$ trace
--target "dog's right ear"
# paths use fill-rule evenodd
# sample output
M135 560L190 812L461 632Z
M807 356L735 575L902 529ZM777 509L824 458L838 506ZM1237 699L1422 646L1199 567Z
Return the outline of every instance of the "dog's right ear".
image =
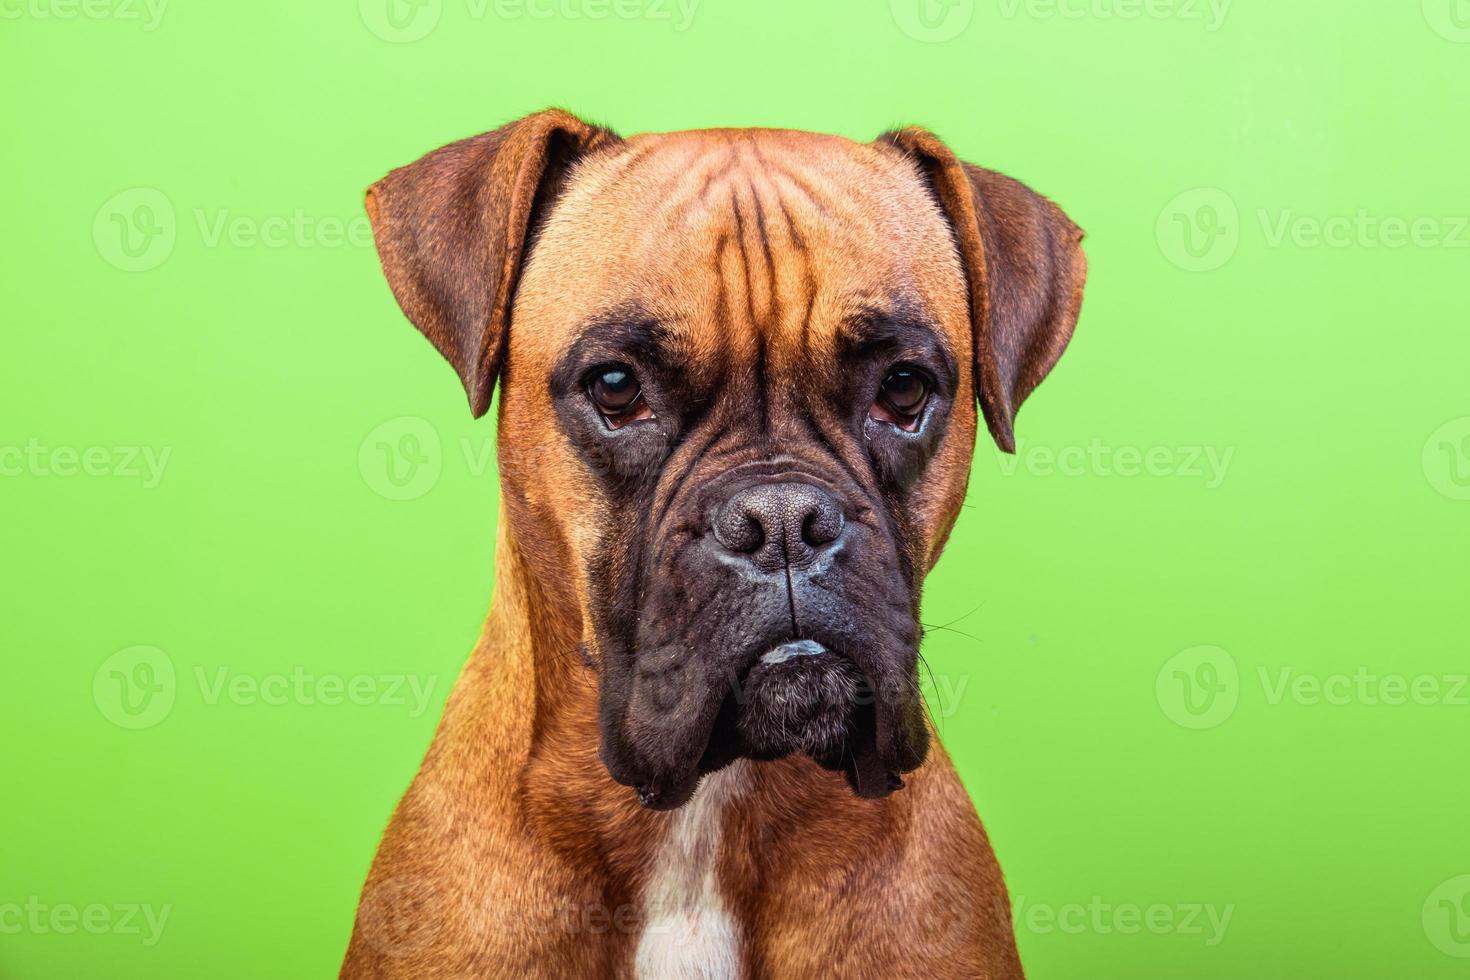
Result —
M367 190L366 205L384 274L403 312L458 371L476 419L487 411L505 351L510 309L523 258L536 218L554 199L570 165L589 152L620 141L613 132L589 124L561 110L544 110L490 132L442 147L415 162L391 172Z
M947 146L929 131L913 127L886 134L880 142L898 149L916 162L950 221L971 294L970 305L975 344L975 386L987 426L1002 451L1015 453L1014 418L1019 406L1054 367L1069 342L1078 319L1088 264L1081 246L1082 232L1054 203L1011 178L959 160Z

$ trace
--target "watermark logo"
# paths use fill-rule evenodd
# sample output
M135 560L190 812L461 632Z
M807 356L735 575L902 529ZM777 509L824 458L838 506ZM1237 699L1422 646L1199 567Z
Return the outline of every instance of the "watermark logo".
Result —
M145 729L157 725L169 715L176 701L177 684L174 664L165 652L153 646L134 646L114 653L99 666L93 678L93 699L103 716L120 727L128 729Z
M406 956L426 949L437 939L450 909L449 903L431 878L417 875L396 875L370 881L364 890L358 908L356 926L357 934L374 949L388 957Z
M357 674L346 677L331 673L313 674L298 665L289 672L258 675L234 671L222 666L209 673L201 666L195 666L193 671L195 682L205 704L212 706L224 701L241 706L336 706L340 705L406 707L411 718L421 717L429 707L438 675L382 674Z
M1235 200L1220 188L1198 188L1176 196L1161 211L1156 224L1156 235L1161 252L1170 262L1185 271L1206 272L1220 268L1234 256L1246 231L1259 235L1260 242L1270 249L1400 250L1407 249L1470 251L1470 214L1426 214L1400 215L1376 213L1366 208L1326 215L1303 214L1290 208L1256 207L1247 229Z
M1278 213L1262 207L1255 212L1267 247L1278 248L1288 244L1297 249L1329 248L1334 249L1399 249L1410 247L1421 249L1470 249L1470 217L1418 215L1412 218L1394 215L1377 215L1362 207L1351 214L1341 214L1324 217L1300 214L1290 209L1282 209Z
M478 22L491 17L498 21L530 20L603 21L614 18L627 21L667 22L677 32L687 31L692 25L700 0L463 0L463 14L469 21ZM424 39L438 27L442 13L442 0L359 0L359 12L369 31L381 39L394 43L408 43Z
M144 489L152 490L160 484L170 459L172 448L134 445L47 446L33 436L24 444L0 445L0 478L32 477L37 478L69 478L78 476L139 481Z
M1470 500L1470 415L1447 422L1433 433L1424 445L1421 459L1423 470L1431 486L1442 495L1453 500Z
M332 673L313 673L298 665L287 672L252 674L220 666L210 669L195 664L191 676L203 704L211 707L226 703L243 707L342 706L406 708L410 718L419 718L430 708L439 676L394 673L341 675ZM93 699L103 716L121 728L144 729L158 725L172 712L180 692L175 662L162 650L148 645L119 650L100 665L93 678Z
M1140 904L1133 902L1110 902L1095 894L1085 902L1055 904L1027 901L1023 895L1013 898L1013 916L1018 928L1037 935L1057 933L1068 935L1137 935L1142 934L1198 937L1206 947L1217 947L1224 939L1236 907L1233 903L1223 905L1193 902Z
M432 32L438 24L442 13L442 0L359 0L359 11L364 23L373 34L386 41L394 43L408 43L422 39Z
M978 934L979 922L973 912L974 889L972 885L959 877L944 871L928 871L914 881L916 905L924 910L922 931L914 937L923 943L924 952L929 956L941 959L951 957L960 950L972 948L982 939ZM829 887L834 891L850 886L849 871L834 872Z
M626 21L640 20L669 23L676 32L687 31L692 24L701 0L465 0L469 16L474 20L484 19L489 6L498 20L514 20L522 18L537 20L602 21L613 17Z
M1308 708L1363 707L1379 709L1448 708L1470 708L1470 673L1419 673L1378 672L1363 664L1350 672L1315 673L1290 666L1269 667L1258 664L1252 676L1265 707L1292 705ZM1246 684L1233 658L1219 647L1203 646L1185 650L1166 661L1156 677L1156 697L1166 716L1183 727L1194 729L1217 728L1233 714Z
M1470 0L1423 0L1423 13L1430 27L1438 34L1451 42L1460 43L1470 43Z
M1470 707L1467 689L1470 685L1470 675L1449 673L1408 675L1400 673L1376 674L1366 666L1360 666L1352 673L1315 674L1297 671L1289 666L1272 671L1261 665L1256 671L1267 705L1276 706L1288 701L1303 706L1340 706L1358 705L1374 707L1427 706Z
M1156 698L1164 714L1176 724L1189 729L1209 729L1224 723L1236 710L1240 692L1239 672L1235 659L1221 647L1205 645L1190 648L1173 655L1160 669L1156 678Z
M975 6L974 0L890 0L892 15L897 25L903 33L916 40L927 43L942 43L956 38L968 28L974 16Z
M1045 20L1049 19L1114 21L1165 20L1203 24L1205 32L1212 33L1220 29L1229 11L1232 0L999 0L1002 14L1008 20L1023 12L1032 19Z
M1422 910L1422 924L1426 936L1434 947L1447 956L1458 958L1470 958L1470 873L1444 881L1426 897Z
M1215 270L1227 263L1236 252L1240 239L1240 220L1237 205L1231 196L1220 188L1204 187L1183 192L1166 204L1159 215L1156 225L1156 237L1161 252L1168 261L1185 271L1202 272Z
M116 268L130 272L148 271L159 266L172 254L177 236L177 223L174 208L168 197L153 187L136 187L117 193L100 207L94 219L93 239L101 257Z
M1034 477L1111 477L1132 478L1144 476L1162 479L1198 480L1207 490L1217 489L1224 481L1235 452L1235 448L1197 445L1177 446L1110 446L1095 438L1086 445L1073 445L1056 448L1019 441L1015 454L998 454L997 464L1003 477L1012 477L1020 470Z
M610 935L635 936L660 928L656 920L645 923L640 903L606 904L590 888L570 892L543 868L526 867L508 854L502 855L512 870L488 869L475 890L467 890L462 898L459 911L469 933L480 939L498 943L523 941L526 936L553 937L560 933L563 937ZM448 803L451 810L462 812L469 809L462 799Z
M364 214L345 219L334 215L317 216L297 207L289 214L277 214L261 217L233 213L227 208L208 212L200 207L192 210L202 245L211 249L226 245L236 248L339 248L344 246L367 248L373 245L370 221Z
M384 422L367 434L359 448L359 470L368 487L384 498L397 501L413 500L424 496L438 483L442 470L443 457L440 437L434 426L427 420L417 416L402 416Z
M181 231L196 235L205 249L235 248L300 249L371 248L373 243L370 222L366 215L344 216L312 214L299 206L287 212L261 215L241 214L226 208L191 207L181 229L177 211L168 196L154 188L138 187L119 193L102 205L94 218L93 237L101 257L114 267L131 272L149 271L162 265L172 255Z
M151 32L159 26L168 5L168 0L0 0L0 20L18 20L23 19L69 21L81 18L94 21L138 22L145 33Z
M33 894L23 902L0 903L0 935L30 934L35 935L73 935L79 933L138 937L145 948L155 946L160 939L173 908L171 904L156 906L145 903L93 903L82 905L71 903L50 903Z

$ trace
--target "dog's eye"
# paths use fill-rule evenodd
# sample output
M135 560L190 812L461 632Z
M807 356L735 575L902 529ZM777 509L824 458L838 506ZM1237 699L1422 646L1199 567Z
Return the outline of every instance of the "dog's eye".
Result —
M588 381L588 395L604 417L610 428L617 428L631 421L653 418L653 414L643 397L642 390L635 374L627 366L618 365L602 368L595 372Z
M894 424L908 431L916 430L919 417L922 413L930 394L930 382L924 374L916 369L907 367L898 367L891 370L882 383L878 396L870 412L871 417Z

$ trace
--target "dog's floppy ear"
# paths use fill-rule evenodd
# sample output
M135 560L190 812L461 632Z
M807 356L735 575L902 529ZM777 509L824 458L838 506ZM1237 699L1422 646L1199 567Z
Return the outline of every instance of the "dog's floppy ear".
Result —
M481 135L447 145L385 176L367 191L366 206L384 273L401 309L456 369L465 387L475 418L486 413L504 356L511 303L534 220L554 198L569 166L580 156L618 141L617 136L560 110L546 110Z
M909 128L886 134L879 141L899 149L918 163L952 224L969 285L975 356L975 383L986 422L995 441L1007 452L1015 452L1014 417L1022 402L1053 368L1069 341L1079 314L1086 272L1086 259L1081 247L1082 232L1054 203L1004 175L960 161L944 143L925 129Z

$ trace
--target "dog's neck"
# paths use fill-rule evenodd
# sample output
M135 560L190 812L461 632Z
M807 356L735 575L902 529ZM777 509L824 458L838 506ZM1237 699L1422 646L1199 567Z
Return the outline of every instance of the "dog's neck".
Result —
M457 721L472 730L495 730L499 746L498 761L503 770L520 770L529 763L533 744L548 732L562 729L574 719L591 718L593 727L581 734L595 748L598 734L595 727L597 679L594 669L579 654L582 618L575 594L567 585L572 558L563 544L538 523L528 519L526 507L509 504L503 491L495 548L495 572L491 607L478 644L446 712L464 713ZM482 711L494 714L488 718L469 717Z
M937 746L903 791L878 801L855 797L842 778L800 755L758 764L742 760L706 778L691 801L672 813L640 808L631 789L614 782L598 758L598 675L579 653L583 625L567 552L552 535L503 510L498 533L494 600L479 644L455 689L420 779L442 782L440 801L456 816L451 826L472 828L489 865L513 852L512 866L534 870L534 904L563 914L608 913L637 976L740 976L741 942L761 915L768 928L811 910L811 882L836 892L848 886L855 868L893 868L912 850L924 806L971 815L962 789ZM694 964L722 963L724 972L693 974ZM980 834L977 825L941 828L944 834ZM846 906L826 914L850 914Z

